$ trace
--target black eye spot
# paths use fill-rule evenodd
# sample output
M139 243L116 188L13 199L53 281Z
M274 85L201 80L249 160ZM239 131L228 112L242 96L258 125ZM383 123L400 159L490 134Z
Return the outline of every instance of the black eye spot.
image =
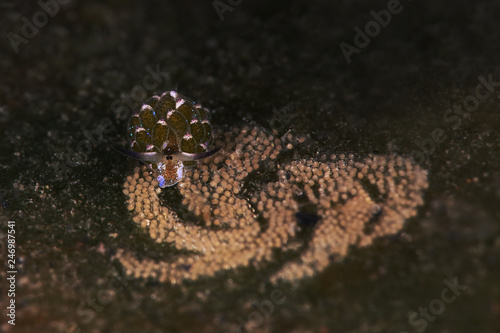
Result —
M171 156L167 156L167 160L171 160L174 158Z

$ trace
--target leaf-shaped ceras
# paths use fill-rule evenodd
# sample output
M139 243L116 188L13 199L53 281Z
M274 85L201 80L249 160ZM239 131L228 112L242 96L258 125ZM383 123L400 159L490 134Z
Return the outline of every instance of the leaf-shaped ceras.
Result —
M139 112L133 115L129 120L128 131L131 151L118 150L126 155L140 160L146 163L153 172L161 188L177 184L184 176L186 171L196 166L198 160L209 156L216 152L218 148L209 151L210 146L213 142L213 133L208 110L190 99L183 96L174 91L168 91L159 96L152 96L144 103Z

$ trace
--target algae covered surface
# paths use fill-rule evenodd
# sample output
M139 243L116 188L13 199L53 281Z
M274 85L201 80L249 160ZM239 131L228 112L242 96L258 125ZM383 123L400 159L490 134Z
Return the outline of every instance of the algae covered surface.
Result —
M0 14L0 134L0 174L1 332L488 332L500 330L500 126L499 5L496 1L421 2L369 1L338 2L322 1L220 1L173 2L95 1L2 2ZM133 220L122 185L138 163L113 152L111 145L127 145L127 119L150 96L174 89L209 108L214 129L254 125L281 138L291 133L302 141L277 159L280 164L344 152L360 159L371 154L409 157L427 171L429 185L415 216L407 220L399 233L376 239L370 247L351 247L346 256L311 277L290 283L268 279L286 262L297 258L297 253L276 251L267 264L219 271L213 276L175 284L130 276L115 258L118 251L134 253L137 259L163 260L165 256L178 256L165 244L154 242ZM160 200L184 218L192 218L178 189L172 187L161 192ZM318 217L307 208L296 217L300 221L299 239L310 240ZM278 179L267 173L249 175L244 187L250 192ZM8 230L15 230L15 274L9 272ZM15 327L8 316L11 300L15 300ZM9 295L11 275L15 276L15 295Z

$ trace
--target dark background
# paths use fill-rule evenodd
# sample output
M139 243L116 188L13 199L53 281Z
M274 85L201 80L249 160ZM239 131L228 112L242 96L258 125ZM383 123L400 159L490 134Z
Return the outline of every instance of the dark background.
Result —
M473 95L480 76L500 82L500 3L496 1L401 1L402 11L347 63L338 44L354 42L356 26L362 28L373 19L369 11L387 9L387 1L243 1L220 19L211 1L74 1L61 5L57 13L15 52L7 34L12 32L22 37L23 16L30 22L41 8L36 2L0 1L0 190L2 233L2 258L6 258L6 220L16 220L17 260L16 327L9 326L3 309L0 332L236 332L241 318L246 321L273 290L280 289L286 298L253 332L417 332L408 320L409 314L439 298L447 278L467 287L424 331L428 332L498 332L500 312L500 136L499 95L497 90L455 128L442 118L447 109ZM126 123L111 106L143 82L149 65L170 75L146 95L176 89L212 110L212 123L231 126L255 122L271 130L273 113L289 129L312 138L303 156L313 157L318 152L349 152L362 156L369 153L413 155L424 141L429 152L418 156L423 167L429 170L430 186L417 216L406 223L404 233L378 240L371 248L353 249L344 261L297 285L268 284L269 272L243 269L175 287L151 281L133 280L99 306L95 299L122 275L121 267L109 258L118 247L154 254L155 246L133 225L120 187L133 165L108 149L113 144L124 144ZM86 139L85 133L95 131L105 118L114 125L82 156L79 144ZM441 128L446 138L432 149L429 139L436 128ZM5 309L7 298L3 287L0 306ZM3 286L7 269L0 269Z

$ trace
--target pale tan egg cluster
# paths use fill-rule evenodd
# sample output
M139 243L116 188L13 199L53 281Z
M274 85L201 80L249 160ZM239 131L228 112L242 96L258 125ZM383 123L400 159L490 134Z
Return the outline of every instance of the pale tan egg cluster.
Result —
M174 211L179 207L168 207L160 202L158 184L146 168L137 168L124 184L124 193L128 198L128 209L134 212L134 221L148 232L151 238L159 243L166 243L183 253L164 260L139 259L132 253L119 250L115 256L131 275L176 283L189 279L212 276L219 271L250 265L260 266L263 262L273 260L273 250L287 251L291 249L300 227L313 228L312 237L298 260L284 263L281 269L270 278L273 282L280 279L295 280L312 276L330 264L334 258L346 256L349 245L364 246L371 244L374 238L399 232L405 220L415 215L417 207L422 204L423 191L427 186L427 173L409 160L394 156L371 156L357 161L353 155L333 155L329 158L324 156L318 160L304 159L283 163L277 161L279 153L293 148L293 137L289 135L280 139L256 126L252 128L233 128L224 133L216 133L216 146L222 146L221 151L209 159L201 161L196 169L188 173L177 186L183 198L182 204L190 213L190 220L182 221ZM302 216L312 216L311 221L304 223Z

